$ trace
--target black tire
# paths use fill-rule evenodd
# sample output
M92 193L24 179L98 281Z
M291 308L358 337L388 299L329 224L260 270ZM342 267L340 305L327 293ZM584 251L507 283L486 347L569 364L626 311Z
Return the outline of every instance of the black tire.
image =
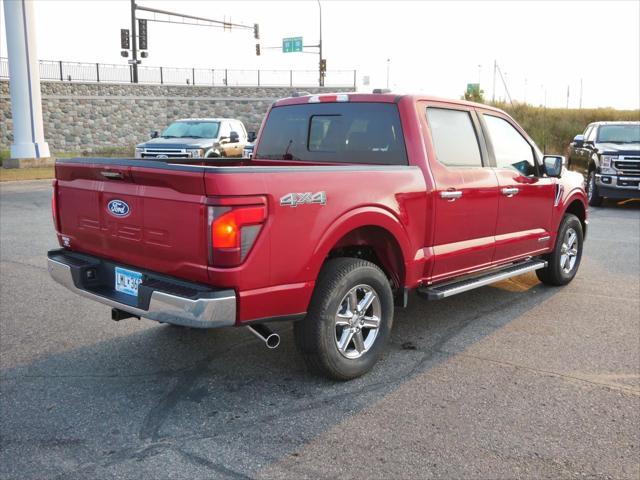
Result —
M381 269L371 262L354 258L336 258L327 261L320 272L306 318L294 324L294 336L296 343L310 370L335 380L347 380L361 376L372 368L379 358L390 336L394 310L392 290L388 279ZM343 317L351 315L351 301L346 295L355 290L355 305L364 306L364 296L374 292L373 303L362 312L362 323L368 317L373 318L374 306L379 315L379 325L377 329L369 329L361 324L358 328L357 319L349 320L356 323L354 327L335 324L339 314ZM359 351L355 341L356 335L360 338L360 348L365 347L361 339L367 340L374 330L377 330L371 341L371 345L365 350ZM354 340L346 340L345 351L339 351L338 341L348 338L349 332L357 328L357 333L352 333ZM348 354L361 356L355 358L347 358ZM351 351L346 347L353 345ZM353 312L354 318L359 314ZM346 309L342 312L346 301Z
M543 258L548 261L548 266L542 269L535 270L539 280L548 285L559 286L568 284L575 276L579 267L582 255L583 247L583 231L581 222L574 214L565 214L559 228L554 250ZM562 247L567 245L567 237L570 230L576 234L575 255L575 261L569 270L567 270L568 265L565 261L565 248Z
M590 170L588 176L587 185L588 205L597 207L601 205L603 200L603 197L599 195L598 188L596 184L595 170Z

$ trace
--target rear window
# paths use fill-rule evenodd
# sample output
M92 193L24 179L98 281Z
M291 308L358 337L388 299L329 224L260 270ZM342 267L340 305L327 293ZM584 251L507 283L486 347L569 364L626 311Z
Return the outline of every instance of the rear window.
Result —
M321 162L406 165L408 161L397 107L395 104L373 103L316 103L276 107L271 110L261 136L255 158L279 160L296 160Z

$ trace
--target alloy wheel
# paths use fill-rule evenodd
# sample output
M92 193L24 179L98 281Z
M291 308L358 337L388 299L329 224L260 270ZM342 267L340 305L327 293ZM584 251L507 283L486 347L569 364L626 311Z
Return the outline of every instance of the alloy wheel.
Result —
M595 188L595 173L592 171L589 175L588 187L587 191L588 201L592 201Z
M578 255L578 236L576 232L573 228L568 228L565 233L560 253L560 266L565 274L571 273L576 263Z
M338 351L345 357L351 359L358 359L367 352L374 344L379 332L381 319L381 305L379 297L375 290L370 285L361 284L350 289L340 302L335 318L335 340Z

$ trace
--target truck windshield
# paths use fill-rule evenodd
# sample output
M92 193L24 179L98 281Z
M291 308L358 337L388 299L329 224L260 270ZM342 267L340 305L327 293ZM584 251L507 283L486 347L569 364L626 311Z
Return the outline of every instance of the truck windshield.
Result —
M601 125L598 130L598 134L597 141L603 143L640 143L640 124L621 124L617 125Z
M274 107L268 117L255 153L254 158L281 160L296 160L321 162L407 165L406 150L397 105L388 103L338 102L305 104Z
M164 138L217 138L219 127L219 122L199 121L179 121L173 123L165 129L161 136Z

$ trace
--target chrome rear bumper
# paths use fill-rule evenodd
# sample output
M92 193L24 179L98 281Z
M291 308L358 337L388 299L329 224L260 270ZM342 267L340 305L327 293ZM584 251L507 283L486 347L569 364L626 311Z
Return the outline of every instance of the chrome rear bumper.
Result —
M54 280L77 294L131 314L161 322L197 328L215 328L236 325L236 296L234 290L212 290L193 283L193 289L184 286L186 282L176 281L175 286L168 277L161 276L161 280L153 279L150 285L161 284L165 287L145 286L145 279L140 286L139 299L129 295L130 300L114 290L107 280L112 276L113 264L95 257L71 253L63 250L53 250L48 253L48 270ZM184 296L171 291L173 286L184 291L190 292L190 296ZM91 280L87 280L87 270L93 271Z

